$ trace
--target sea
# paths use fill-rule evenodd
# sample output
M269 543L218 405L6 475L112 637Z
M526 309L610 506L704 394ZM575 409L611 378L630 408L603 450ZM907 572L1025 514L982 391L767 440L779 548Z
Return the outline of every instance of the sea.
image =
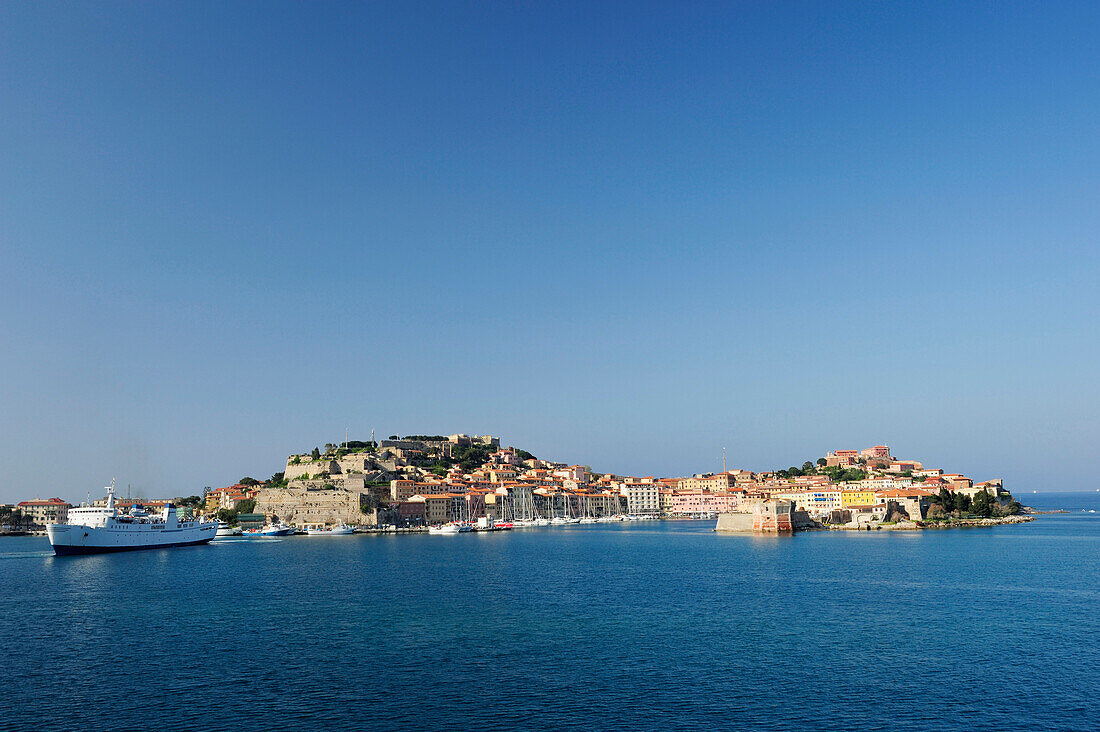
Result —
M45 537L0 538L0 730L708 730L1100 730L1100 493L1020 495L1035 508L1068 510L1022 525L915 532L808 532L786 537L716 534L710 521L655 521L537 528L485 534L322 537L219 541L207 546L95 556L53 557Z

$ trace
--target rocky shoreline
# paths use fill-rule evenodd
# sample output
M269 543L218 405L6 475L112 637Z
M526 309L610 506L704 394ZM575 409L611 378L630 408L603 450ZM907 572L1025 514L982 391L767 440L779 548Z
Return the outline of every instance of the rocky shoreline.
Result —
M979 527L1026 523L1036 521L1033 516L1015 515L997 518L954 519L943 521L928 521L918 522L908 521L891 524L871 523L856 525L822 525L811 530L850 531L895 530L925 530Z

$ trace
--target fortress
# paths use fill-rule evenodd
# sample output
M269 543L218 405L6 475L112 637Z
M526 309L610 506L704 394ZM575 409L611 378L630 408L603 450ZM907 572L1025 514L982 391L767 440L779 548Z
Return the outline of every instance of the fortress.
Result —
M365 448L331 448L316 459L310 453L289 455L283 475L286 486L266 486L256 494L255 512L301 527L317 525L377 523L377 506L390 500L390 481L396 478L417 478L426 472L410 463L420 458L452 455L453 448L474 445L499 446L499 437L457 434L444 437L381 440L376 450Z

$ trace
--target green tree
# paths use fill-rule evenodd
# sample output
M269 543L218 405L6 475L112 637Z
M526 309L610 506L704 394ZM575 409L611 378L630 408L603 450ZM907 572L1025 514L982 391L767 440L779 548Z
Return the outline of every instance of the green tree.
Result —
M954 504L955 510L961 513L966 513L970 511L972 501L969 495L961 493L954 493Z
M993 515L993 501L990 495L985 491L981 491L974 496L971 507L972 512L981 517L988 518Z
M255 499L246 499L239 502L237 506L236 512L239 513L249 514L254 512L256 503Z
M935 501L946 511L954 510L955 501L952 493L945 486L941 486L940 490L936 496Z
M814 469L814 465L811 461L807 461L803 463L801 470L804 474L811 471Z
M824 467L828 464L826 458L822 457L817 460L817 465L820 467Z
M318 460L321 455L319 448L315 446L311 453L311 458L314 460Z
M241 478L238 482L238 484L248 486L252 486L259 485L260 481L250 477L245 477Z
M221 508L214 513L214 518L219 521L223 521L231 525L235 525L237 523L239 511L231 509Z

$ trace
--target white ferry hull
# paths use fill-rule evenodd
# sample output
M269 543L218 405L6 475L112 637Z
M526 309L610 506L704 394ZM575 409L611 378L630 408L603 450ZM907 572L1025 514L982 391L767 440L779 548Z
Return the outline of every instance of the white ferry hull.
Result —
M172 529L148 528L121 529L57 524L47 526L47 533L56 555L87 554L176 547L208 543L215 538L217 531L216 522Z

